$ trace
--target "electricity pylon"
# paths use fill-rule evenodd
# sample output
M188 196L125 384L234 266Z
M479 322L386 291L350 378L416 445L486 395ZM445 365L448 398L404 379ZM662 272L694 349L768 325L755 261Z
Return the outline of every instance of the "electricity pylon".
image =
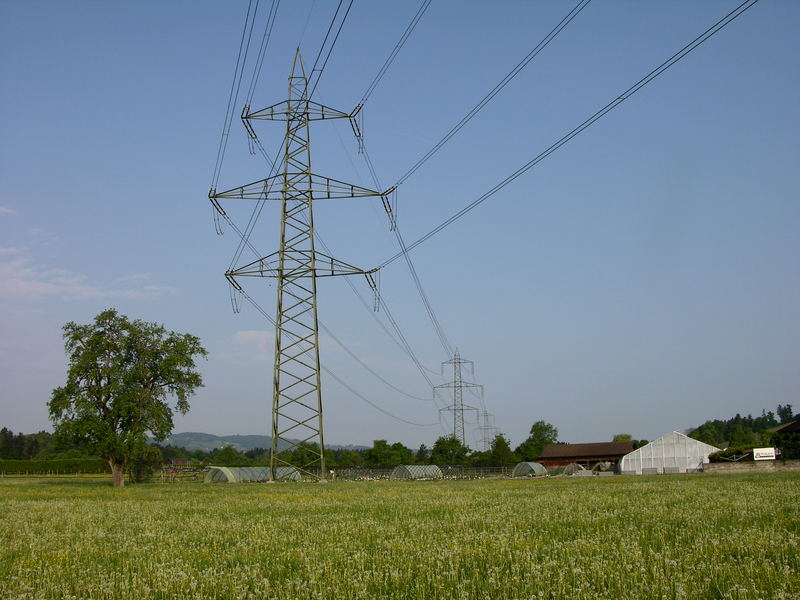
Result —
M249 184L221 192L212 189L208 195L217 210L221 210L218 199L276 200L282 202L279 251L226 273L227 280L238 290L243 290L236 280L238 276L269 277L277 280L277 299L272 401L272 433L270 466L273 480L278 480L280 466L294 466L305 478L326 479L324 448L322 397L321 391L316 279L322 277L364 274L374 289L373 271L365 271L315 250L312 200L381 196L385 203L388 192L383 193L311 173L309 122L318 120L349 119L356 133L355 114L343 112L312 101L308 96L308 80L298 49L294 58L288 86L288 99L252 113L246 105L241 117L251 135L255 135L249 120L270 120L287 122L281 173ZM296 454L305 456L294 465L287 460L289 451L303 449Z
M492 442L496 436L498 431L494 424L494 416L486 410L479 411L478 418L479 425L478 428L482 452L490 451Z
M462 359L457 348L453 358L442 363L442 374L444 374L445 365L453 365L453 381L443 384L435 386L435 389L453 389L453 403L445 408L440 409L440 411L453 412L453 437L460 441L462 445L466 445L464 429L464 412L471 410L477 411L479 409L464 404L463 399L463 392L464 388L479 388L482 399L483 390L483 386L475 383L464 381L462 375L462 365L466 364L470 365L470 372L474 375L474 365L473 361Z

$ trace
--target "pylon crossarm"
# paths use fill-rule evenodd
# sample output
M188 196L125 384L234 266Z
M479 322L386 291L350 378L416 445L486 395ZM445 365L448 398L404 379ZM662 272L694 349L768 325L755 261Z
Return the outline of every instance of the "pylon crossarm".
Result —
M434 386L434 388L454 388L458 387L469 388L479 388L483 389L483 384L478 384L467 382L461 381L463 382L451 382Z
M341 199L384 196L391 192L381 192L320 175L299 171L273 176L220 192L212 189L209 193L209 198L213 201L220 199L237 199L283 201L285 193L282 188L284 180L288 182L290 190L300 197L294 199L305 203L309 195L313 200ZM310 189L308 187L310 177Z
M298 99L300 100L285 100L259 110L242 115L242 119L286 121L304 118L309 121L339 119L344 118L349 119L352 115L310 100Z
M462 404L460 405L454 405L450 405L443 408L439 409L441 413L441 411L465 410L472 410L479 411L478 408Z
M209 198L213 201L219 199L242 199L265 200L282 200L281 187L282 175L276 175L234 188L220 192L212 189L209 193Z
M289 250L283 252L284 265L282 273L280 267L281 259L280 252L276 252L233 270L227 272L226 277L242 276L278 278L282 276L288 278L307 277L314 273L318 277L326 277L347 275L366 274L366 271L322 253L316 251L315 267L311 267L311 252L307 250Z

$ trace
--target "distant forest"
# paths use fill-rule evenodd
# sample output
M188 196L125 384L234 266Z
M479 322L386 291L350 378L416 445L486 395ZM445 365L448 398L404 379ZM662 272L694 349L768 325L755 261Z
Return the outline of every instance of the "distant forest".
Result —
M758 444L766 446L771 445L771 429L792 421L800 416L794 414L792 405L778 405L775 412L762 410L761 416L755 417L748 415L744 417L737 413L734 417L727 420L710 420L699 426L689 431L688 436L720 448L727 446L737 447L750 446Z
M440 437L430 449L424 445L415 451L398 442L390 444L385 440L376 440L370 449L330 449L326 451L326 462L333 468L364 466L392 466L400 464L469 464L477 466L509 465L519 460L533 460L547 443L555 442L558 430L542 421L536 423L530 437L513 451L502 434L493 439L491 449L484 452L470 450L451 437ZM794 414L792 405L778 405L776 412L763 410L759 417L737 415L727 420L710 420L688 431L690 437L718 447L732 446L741 447L771 444L771 429L800 417ZM4 427L0 431L0 460L36 460L93 458L85 449L46 431L30 434L15 433ZM187 459L193 464L250 465L267 464L269 457L268 449L258 448L241 452L230 446L209 450L188 450L181 447L155 445L163 462L169 463L171 459ZM545 432L537 437L534 431L540 423ZM302 453L308 450L301 446L295 453Z

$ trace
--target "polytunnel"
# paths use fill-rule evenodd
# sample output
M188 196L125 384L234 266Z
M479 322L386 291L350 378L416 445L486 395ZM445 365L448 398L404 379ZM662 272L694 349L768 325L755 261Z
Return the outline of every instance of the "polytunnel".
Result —
M416 480L423 479L440 479L444 476L438 465L400 465L395 467L390 475L390 479L412 479Z
M271 480L271 471L269 467L239 467L209 466L203 483L227 483L250 482L265 482ZM276 468L277 481L299 481L301 478L297 468L286 466Z
M720 449L677 432L674 431L645 445L624 456L619 463L619 471L623 474L660 474L698 472L703 470L703 464L709 462L708 455Z
M531 477L544 476L548 475L547 469L540 463L536 462L521 462L515 466L512 472L512 477L521 477L526 476Z
M571 463L565 467L562 472L563 475L574 475L586 471L585 467L578 463Z

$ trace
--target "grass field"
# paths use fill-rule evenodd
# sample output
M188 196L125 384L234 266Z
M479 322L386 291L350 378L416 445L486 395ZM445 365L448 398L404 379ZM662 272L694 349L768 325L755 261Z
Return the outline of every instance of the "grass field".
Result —
M504 480L437 482L336 482L325 484L147 484L115 490L103 479L0 479L0 595L4 598L209 598L308 599L393 598L424 599L631 598L800 598L800 473L749 476L716 476L704 475L510 481Z

